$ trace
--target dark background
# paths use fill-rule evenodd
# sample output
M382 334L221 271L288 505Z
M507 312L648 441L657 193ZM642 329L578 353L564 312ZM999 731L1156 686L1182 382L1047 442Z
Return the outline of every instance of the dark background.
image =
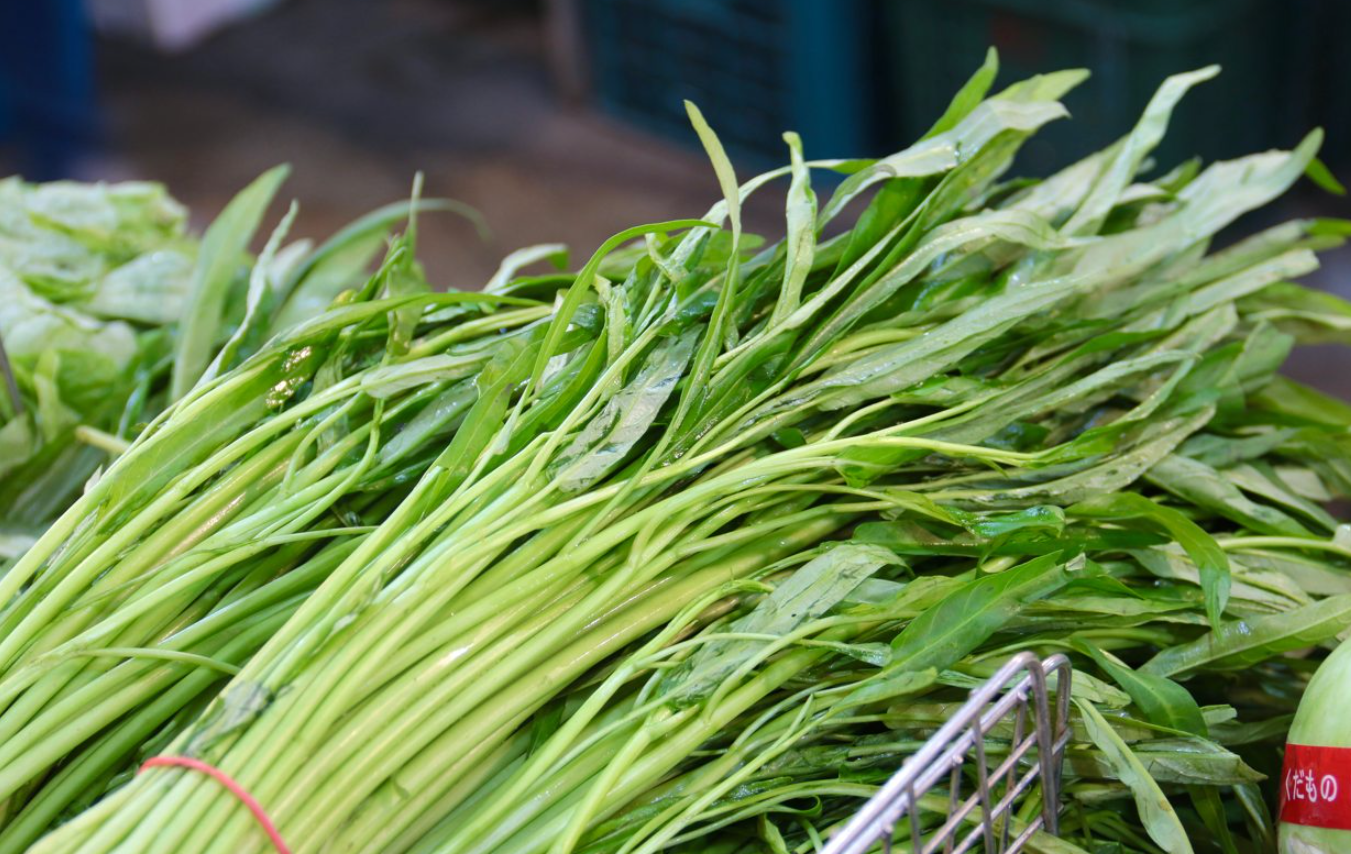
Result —
M1085 65L1095 76L1065 101L1075 118L1043 132L1026 148L1018 169L1041 174L1122 135L1165 75L1219 61L1225 71L1186 97L1157 159L1162 169L1195 154L1211 159L1293 144L1313 125L1327 129L1324 157L1336 172L1351 174L1351 3L1344 0L446 0L280 0L189 45L167 45L148 33L92 24L90 12L199 0L10 0L0 7L0 171L35 178L162 180L203 224L246 182L278 161L294 166L284 193L301 201L300 235L324 236L370 208L407 195L415 170L425 171L427 194L457 198L482 211L494 233L484 242L464 221L427 220L420 249L432 279L443 286L478 288L505 253L527 243L564 242L583 254L617 230L636 223L701 214L719 193L683 115L683 98L698 102L746 175L787 159L780 131L799 130L809 157L877 156L903 147L926 129L993 43L1001 52L1000 86L1036 72ZM1239 225L1250 229L1287 216L1351 216L1351 205L1305 183L1277 206ZM1320 348L1297 353L1291 371L1351 398L1351 362L1341 350ZM1327 256L1315 284L1351 297L1351 259L1345 249ZM778 233L781 215L768 197L749 212L749 227Z

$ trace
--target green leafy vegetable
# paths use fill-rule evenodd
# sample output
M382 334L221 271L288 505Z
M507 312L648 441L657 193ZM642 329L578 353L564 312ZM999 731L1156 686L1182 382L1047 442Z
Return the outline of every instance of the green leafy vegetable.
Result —
M416 213L453 205L420 200L377 210L318 246L284 242L294 207L254 259L246 253L283 173L274 170L244 190L195 248L162 193L0 185L3 326L25 407L0 423L0 499L41 519L2 517L0 544L0 852L263 851L264 835L231 795L199 775L139 766L147 755L189 755L222 770L260 802L286 839L309 850L438 854L676 854L816 851L1010 655L1068 653L1074 664L1059 839L1033 834L1035 851L1108 853L1271 850L1279 751L1311 671L1351 625L1351 535L1335 510L1351 493L1351 409L1276 373L1299 340L1346 341L1351 308L1290 283L1349 234L1340 222L1291 221L1231 243L1221 232L1307 174L1329 186L1313 132L1296 147L1217 163L1149 164L1183 95L1215 68L1170 77L1121 140L1041 180L1003 177L1085 72L1052 72L996 90L993 52L923 140L878 160L808 161L789 132L786 166L740 182L713 126L688 106L722 193L705 215L625 228L572 268L564 248L549 243L508 254L483 291L434 293L419 271ZM946 821L951 785L978 779L973 759L919 799L917 820L927 834ZM783 239L749 234L742 216L783 178ZM991 764L1009 757L1019 724L1000 721L981 745ZM153 294L182 315L118 302ZM829 194L812 180L821 169L844 175ZM122 377L116 407L87 415ZM389 228L411 219L369 272ZM1020 831L1034 810L1024 804L1007 821Z

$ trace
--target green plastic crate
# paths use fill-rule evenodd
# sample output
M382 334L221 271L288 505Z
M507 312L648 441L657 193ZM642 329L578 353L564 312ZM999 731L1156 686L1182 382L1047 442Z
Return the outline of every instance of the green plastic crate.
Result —
M1346 180L1351 169L1351 53L1345 44L1351 33L1351 3L1346 0L1300 0L1301 7L1307 10L1307 16L1292 34L1289 51L1306 62L1307 82L1304 88L1307 101L1307 120L1303 123L1322 125L1327 134L1322 157L1337 170L1340 178Z
M584 5L593 89L599 106L609 113L685 145L698 145L682 101L695 101L732 155L775 166L787 159L787 150L780 136L787 129L801 133L807 157L855 157L876 153L877 134L873 130L874 81L868 67L874 0L588 0Z
M1094 75L1064 100L1073 117L1043 129L1023 150L1020 167L1034 173L1047 173L1106 145L1129 130L1159 84L1169 75L1217 62L1224 68L1219 78L1192 90L1177 113L1157 158L1166 165L1198 154L1210 159L1236 156L1289 141L1281 139L1282 40L1272 34L1281 24L1277 4L1255 0L898 0L888 4L892 87L891 133L897 142L913 140L941 114L952 94L978 66L990 45L999 49L1001 70L996 88L1040 72L1076 67L1089 68Z

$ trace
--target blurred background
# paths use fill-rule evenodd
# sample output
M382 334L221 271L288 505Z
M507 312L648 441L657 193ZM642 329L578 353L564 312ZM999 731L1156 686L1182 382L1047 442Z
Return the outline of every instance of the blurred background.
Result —
M1053 125L1028 144L1017 168L1037 175L1124 134L1164 76L1218 61L1225 73L1187 96L1157 160L1165 167L1196 154L1212 160L1295 143L1313 125L1327 129L1323 158L1335 172L1351 173L1351 2L1342 0L533 0L9 0L0 13L0 173L50 180L163 180L200 223L208 222L240 187L277 161L294 166L282 196L301 200L300 236L325 236L361 213L407 195L415 170L426 172L426 194L456 198L482 211L493 234L483 240L468 223L448 218L425 222L420 249L432 280L447 287L478 288L507 251L529 243L564 242L583 255L613 232L635 223L702 214L719 191L684 117L683 98L697 101L745 173L787 160L781 131L800 131L809 157L877 156L903 147L930 125L992 44L999 49L1003 84L1038 72L1082 65L1093 78L1066 99L1074 120ZM1351 216L1351 205L1305 182L1281 204L1240 225L1252 229L1289 216ZM1312 347L1296 354L1291 371L1351 398L1351 362ZM1316 284L1351 298L1351 257L1345 249L1328 256ZM782 216L768 197L749 212L749 227L774 232Z

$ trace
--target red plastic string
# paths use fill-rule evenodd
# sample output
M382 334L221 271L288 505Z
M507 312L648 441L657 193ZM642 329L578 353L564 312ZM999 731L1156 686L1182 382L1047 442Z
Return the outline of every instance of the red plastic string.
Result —
M153 756L141 765L138 773L153 767L182 767L203 773L215 779L235 796L248 808L267 835L279 854L290 854L290 850L283 840L277 828L259 802L241 785L222 770L199 760L181 756L165 756Z

